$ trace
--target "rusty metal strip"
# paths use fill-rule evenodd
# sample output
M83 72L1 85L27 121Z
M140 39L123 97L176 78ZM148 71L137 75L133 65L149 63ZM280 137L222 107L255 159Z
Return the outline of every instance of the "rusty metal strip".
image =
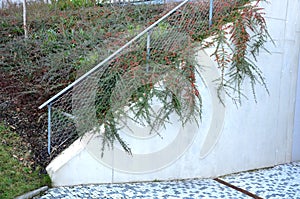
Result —
M234 189L251 197L255 199L264 199L248 191L241 188L235 186L229 183L218 178L215 178L214 180L224 185Z

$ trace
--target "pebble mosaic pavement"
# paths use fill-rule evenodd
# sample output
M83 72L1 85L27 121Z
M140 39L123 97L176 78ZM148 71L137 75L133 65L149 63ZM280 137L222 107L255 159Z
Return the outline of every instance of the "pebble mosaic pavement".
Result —
M268 169L263 169L251 172L244 172L237 174L225 176L225 177L221 179L237 187L241 188L250 192L260 197L270 199L300 199L300 162L295 162L293 163L276 166L272 168Z
M121 199L126 198L165 199L179 198L183 199L206 198L232 198L237 199L252 198L242 193L226 186L211 179L193 179L191 180L155 182L129 183L90 185L85 185L70 187L62 187L52 188L43 194L45 195L35 198L46 199L74 199L80 198L89 199L98 198ZM276 166L272 168L259 170L250 172L244 172L223 177L221 179L233 185L248 191L262 198L279 198L300 199L300 162L297 162L288 164Z

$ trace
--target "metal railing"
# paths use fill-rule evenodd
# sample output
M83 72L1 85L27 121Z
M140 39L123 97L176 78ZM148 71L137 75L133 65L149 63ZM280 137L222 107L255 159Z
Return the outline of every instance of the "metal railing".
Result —
M206 29L212 25L213 11L214 0L206 1L200 1L185 0L176 6L166 14L141 32L128 42L75 81L59 92L44 103L38 108L41 109L47 106L48 108L48 152L50 155L53 150L56 150L72 136L68 135L63 136L63 134L68 134L76 128L80 128L78 123L86 123L84 124L87 126L92 126L95 121L94 113L94 107L90 108L95 94L93 89L98 79L102 77L104 71L113 64L115 59L122 57L126 52L130 52L133 49L143 49L142 45L145 45L147 60L156 58L150 57L150 51L162 49L166 51L177 48L185 48L190 39L184 32L183 30L188 31L198 28ZM200 12L202 6L209 8L209 17ZM198 21L202 21L206 18L206 27L196 27L201 25ZM198 3L200 7L192 8L189 6L189 2L194 3ZM53 134L56 140L58 139L57 143L52 143ZM165 22L167 21L173 23L172 27ZM78 108L78 104L82 104L82 108ZM52 149L53 144L57 146ZM93 86L88 86L88 84L93 84ZM84 107L88 110L83 111ZM78 118L83 119L80 122Z

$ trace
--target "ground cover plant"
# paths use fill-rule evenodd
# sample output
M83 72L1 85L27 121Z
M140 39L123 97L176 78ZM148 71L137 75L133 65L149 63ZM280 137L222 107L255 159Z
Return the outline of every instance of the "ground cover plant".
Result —
M17 6L0 10L1 21L0 26L0 62L1 66L0 81L0 119L15 127L17 131L29 144L34 154L35 166L40 165L44 168L51 159L75 140L79 136L75 133L67 142L59 143L60 148L55 151L50 158L47 152L46 124L47 118L44 110L38 110L38 106L72 82L79 76L90 69L135 36L139 32L153 23L177 4L141 4L137 5L107 4L79 6L66 1L59 1L59 3L50 5L36 2L28 5L28 38L24 40L21 8ZM208 7L201 3L191 2L186 10L179 10L173 14L180 20L168 20L160 25L160 30L176 29L180 23L180 34L188 38L189 44L175 49L170 45L169 50L159 51L152 50L150 54L156 61L152 66L153 76L157 75L154 69L172 69L187 79L188 84L178 87L185 88L191 100L180 99L180 95L173 96L175 91L155 89L154 82L149 81L141 87L135 89L133 94L119 104L119 111L120 115L116 115L117 110L112 110L108 100L112 94L111 90L118 86L118 81L130 80L125 74L131 74L135 76L142 76L139 69L141 65L147 65L147 51L143 48L123 54L111 61L99 82L96 102L97 106L97 116L99 124L104 124L106 132L104 141L110 146L117 139L130 154L130 148L118 137L117 126L115 118L120 116L125 105L134 104L136 115L151 125L154 130L157 126L163 125L170 113L174 111L179 114L183 123L192 120L201 114L201 94L197 89L194 78L197 71L192 57L193 53L188 51L186 47L193 47L194 43L200 44L204 47L215 45L216 49L213 55L219 66L221 73L220 79L216 80L219 84L219 92L224 91L233 99L238 99L237 103L241 103L243 81L249 79L255 96L255 85L260 84L266 87L264 79L259 68L249 57L255 57L269 37L261 9L258 5L259 1L230 1L220 0L215 2L215 13L212 26L208 27ZM158 117L151 115L151 108L148 102L154 95L159 98L165 107ZM71 123L62 130L68 133L75 132L75 125ZM201 13L198 21L185 16L191 13ZM192 109L188 114L183 115L186 106ZM53 138L55 142L62 142L57 138ZM212 35L210 42L205 39ZM184 24L193 24L185 27ZM60 118L65 116L57 114Z
M106 56L129 39L134 36L135 32L155 20L148 16L149 14L147 7L134 11L134 7L126 7L127 11L122 7L114 9L110 6L105 7L101 6L62 10L58 9L54 9L45 4L35 3L28 5L28 19L29 39L23 40L22 19L22 12L20 7L11 7L8 9L0 10L1 16L1 44L0 51L1 57L0 61L1 67L0 79L1 101L1 119L14 126L18 129L18 133L26 139L31 146L35 155L36 163L41 164L45 167L50 158L47 153L46 136L45 132L41 132L45 125L42 111L39 112L37 107L46 100L75 79L77 75L77 69L81 68L82 73L92 67L97 61ZM162 8L154 5L152 8L153 15L159 15L164 12ZM122 42L122 35L124 29L128 30L126 37ZM130 11L128 16L119 13ZM104 48L106 43L110 43L109 48ZM133 22L137 25L134 28L130 26ZM96 58L92 57L96 54ZM116 23L120 25L115 26Z
M0 165L0 197L4 199L7 198L14 198L20 195L46 185L50 186L50 181L49 177L45 174L40 174L39 169L33 169L34 161L31 156L30 147L28 147L28 143L21 138L16 132L14 132L7 127L1 123L0 126L0 139L1 143L0 148L0 156L1 160Z

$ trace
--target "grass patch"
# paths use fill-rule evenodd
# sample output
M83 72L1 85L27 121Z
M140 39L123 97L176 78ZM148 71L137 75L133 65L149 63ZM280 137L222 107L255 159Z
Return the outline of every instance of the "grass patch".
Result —
M17 196L46 185L50 186L51 182L47 174L39 174L39 168L33 169L31 166L30 151L26 151L27 147L23 145L24 143L18 134L17 134L4 125L0 123L0 142L1 140L0 149L0 187L0 199L13 198Z

